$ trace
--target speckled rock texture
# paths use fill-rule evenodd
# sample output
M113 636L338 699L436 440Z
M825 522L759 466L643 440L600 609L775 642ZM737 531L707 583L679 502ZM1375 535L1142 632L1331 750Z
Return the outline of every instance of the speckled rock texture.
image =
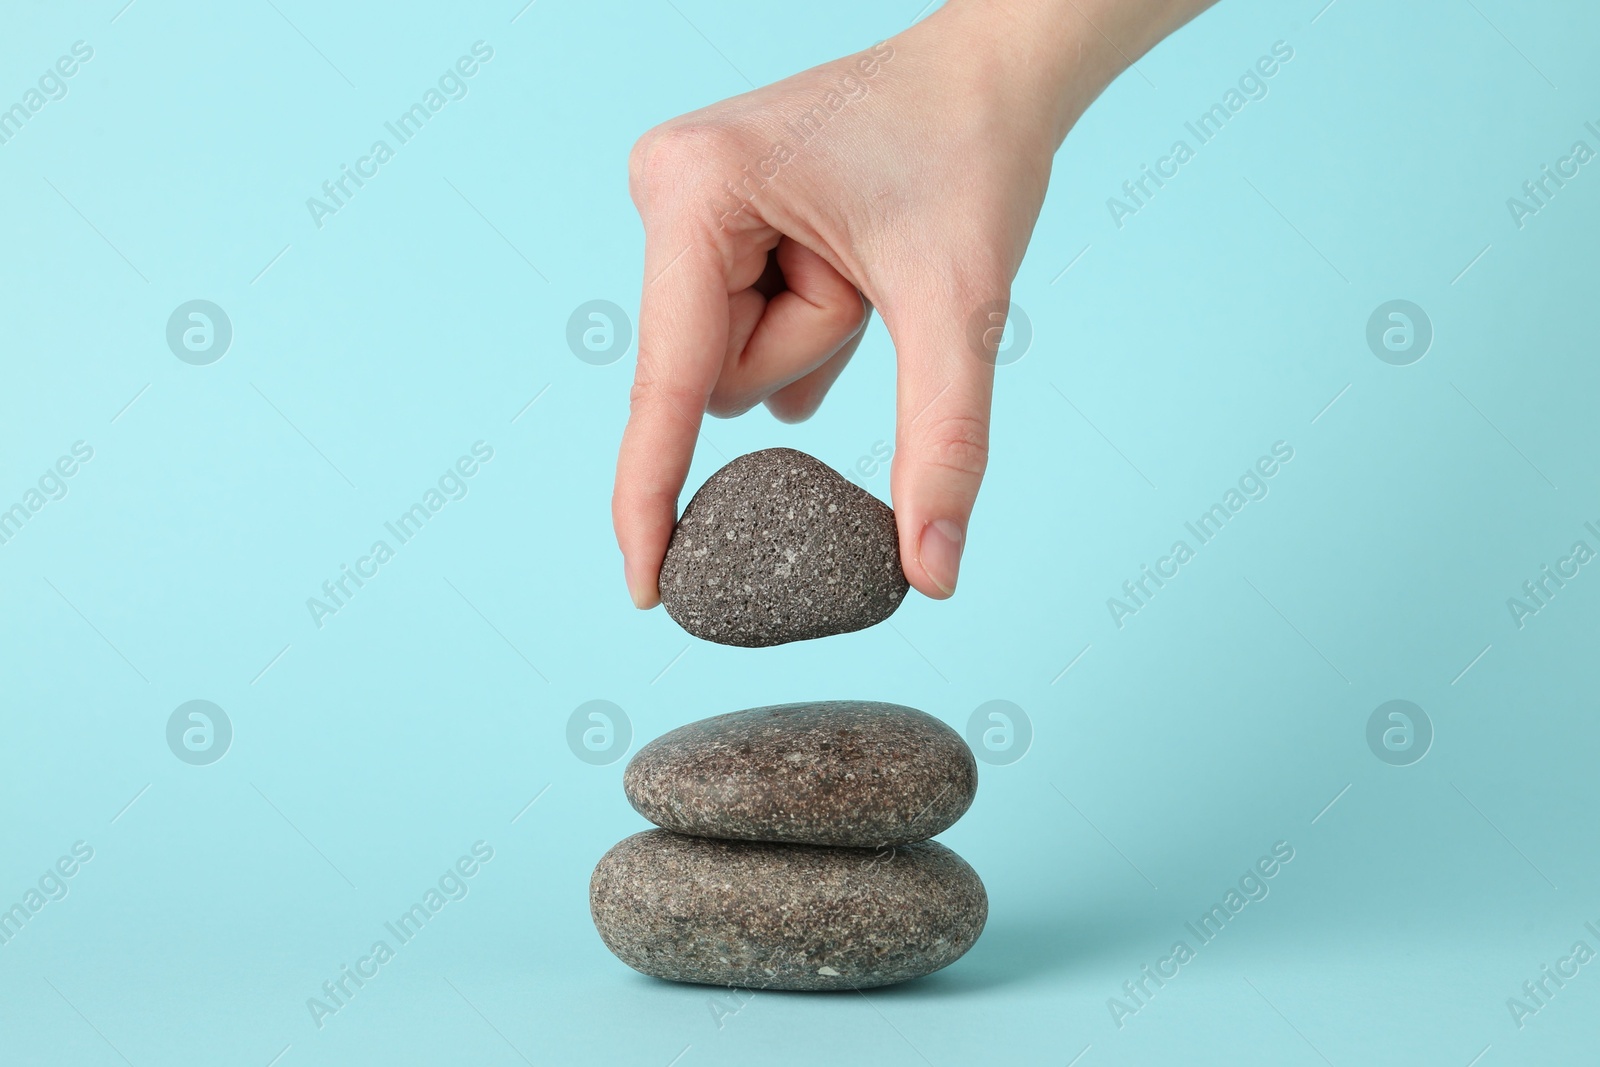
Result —
M973 754L958 733L934 717L901 705L862 701L822 701L764 707L712 717L670 731L647 744L628 763L622 782L633 808L656 825L685 834L731 839L875 848L924 840L945 830L964 814L976 796L977 772Z
M712 475L688 503L674 531L659 576L660 595L668 614L693 636L728 645L759 647L856 631L887 619L903 600L909 587L902 570L893 510L810 455L790 449L774 448L740 456Z
M647 975L678 981L760 989L847 990L887 985L926 975L954 962L976 942L987 918L987 897L980 878L964 860L940 844L927 842L879 851L765 843L718 841L651 829L623 840L602 857L590 881L591 914L606 946L624 962Z

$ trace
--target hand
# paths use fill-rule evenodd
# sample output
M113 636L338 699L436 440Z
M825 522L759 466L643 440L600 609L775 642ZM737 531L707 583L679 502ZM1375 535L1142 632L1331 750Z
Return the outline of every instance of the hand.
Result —
M1125 63L1160 38L1146 25L1178 9L1199 10L1204 0L954 0L919 24L873 48L665 123L641 137L630 156L630 189L645 228L645 265L636 378L618 466L612 513L631 595L641 609L659 603L657 577L674 525L703 412L729 418L763 402L778 419L797 422L813 414L859 344L873 307L882 315L898 356L897 427L891 486L905 577L923 594L942 599L955 590L967 525L987 462L993 362L971 339L971 322L988 305L1005 306L1048 186L1053 154L1073 122ZM1112 46L1101 29L1109 24L1125 43Z

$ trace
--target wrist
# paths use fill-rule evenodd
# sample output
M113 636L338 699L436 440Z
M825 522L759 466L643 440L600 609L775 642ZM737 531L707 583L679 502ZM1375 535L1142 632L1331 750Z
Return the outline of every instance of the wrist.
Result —
M978 69L977 80L999 91L1008 103L1039 115L1052 152L1104 88L1169 34L1215 0L950 0L923 23L949 42L953 62Z

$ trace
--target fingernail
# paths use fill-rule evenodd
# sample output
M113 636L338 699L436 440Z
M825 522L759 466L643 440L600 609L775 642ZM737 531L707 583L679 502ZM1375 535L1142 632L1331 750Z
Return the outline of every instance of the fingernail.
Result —
M639 581L636 567L630 562L625 560L625 580L628 587L630 596L636 608L643 610L653 606L653 599L649 593L648 585Z
M925 525L920 538L918 560L927 575L946 596L953 594L957 581L964 535L960 527L951 520L941 519Z

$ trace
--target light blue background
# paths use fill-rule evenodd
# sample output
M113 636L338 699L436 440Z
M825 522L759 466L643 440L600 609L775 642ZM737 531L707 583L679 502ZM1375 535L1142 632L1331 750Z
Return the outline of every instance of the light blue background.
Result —
M918 15L918 2L755 4L707 0L361 5L13 3L0 42L0 104L10 104L79 39L95 56L0 152L1 508L81 439L95 456L0 552L0 904L10 904L79 839L96 855L0 953L0 1063L17 1064L677 1063L1448 1064L1572 1063L1594 1056L1600 963L1592 963L1519 1031L1505 1002L1599 923L1594 642L1600 583L1587 568L1519 631L1505 601L1597 522L1594 252L1600 185L1592 164L1519 231L1505 201L1600 119L1596 10L1580 2L1227 0L1120 78L1070 135L1014 297L1035 329L1031 351L999 372L992 462L954 601L910 600L888 627L758 652L711 646L628 604L609 524L610 481L634 358L592 367L566 349L567 316L591 298L637 308L642 240L624 183L626 149L650 124L891 36ZM1025 708L1036 736L1021 761L984 768L977 803L943 839L979 869L992 896L989 929L967 958L932 979L859 996L759 995L719 1025L706 989L649 981L607 954L587 917L586 879L603 850L643 825L620 794L621 762L591 767L566 747L567 716L591 698L626 708L638 742L709 713L810 697L880 698L924 707L957 727L991 698ZM791 444L844 469L893 435L891 345L877 324L820 415L792 429L759 414L708 426L690 486L739 452ZM470 887L319 1031L305 1003L479 839L496 850ZM1105 602L1279 439L1295 458L1140 614L1116 628ZM495 58L320 231L303 204L479 39ZM322 630L304 604L480 439L495 459ZM1219 938L1119 1030L1106 1005L1278 840L1296 856ZM1296 57L1120 231L1104 203L1280 39ZM198 297L226 308L236 336L222 361L200 368L174 359L163 334L173 308ZM1395 697L1423 706L1438 734L1422 762L1393 768L1367 749L1367 716ZM1436 337L1420 363L1391 367L1366 348L1368 314L1394 297L1425 307ZM192 698L222 705L236 734L220 763L190 767L166 748L167 716Z

